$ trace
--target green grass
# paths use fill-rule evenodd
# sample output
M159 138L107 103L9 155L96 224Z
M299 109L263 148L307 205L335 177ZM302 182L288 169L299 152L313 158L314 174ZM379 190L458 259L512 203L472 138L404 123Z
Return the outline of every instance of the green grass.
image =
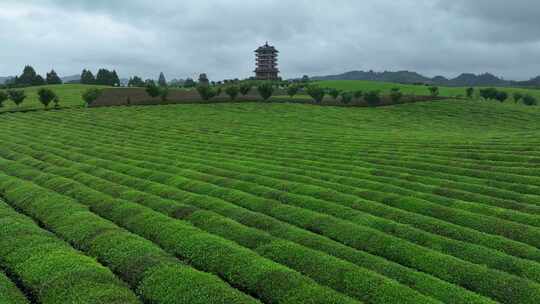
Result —
M320 81L316 83L322 87L334 88L346 91L355 91L360 90L365 91L378 90L384 93L389 93L392 88L400 88L403 93L407 94L426 95L430 95L429 88L428 86L420 85L411 85L382 82L367 81L345 80L339 80L337 81ZM465 97L467 87L448 87L440 86L440 96L449 97ZM536 89L510 88L499 88L509 93L510 93L509 100L513 102L511 93L518 92L524 94L530 94L540 100L540 90ZM478 87L476 91L478 94Z
M32 109L43 109L43 105L40 103L37 92L41 88L50 88L59 96L60 100L59 106L64 107L75 107L82 106L84 103L81 96L86 89L93 88L106 88L105 86L73 84L64 84L60 85L51 85L31 87L16 89L19 90L24 90L27 96L23 103L18 107L10 100L5 101L2 108L0 108L0 113L4 111L29 110Z
M48 236L47 242L93 261L123 282L118 285L147 303L540 303L540 153L540 108L516 104L465 100L449 100L376 108L343 108L284 103L237 103L143 107L81 108L0 115L0 196L5 202L5 221L19 218ZM24 246L27 238L0 240L6 242L0 251L0 269L8 275L4 281L15 282L27 292L47 280L46 272L31 263L31 278L9 258L9 251ZM46 250L35 252L30 244L20 252L48 257ZM91 299L100 293L81 288L79 297ZM359 82L336 83L351 90ZM365 87L383 89L384 84L372 83ZM62 303L56 295L47 303Z

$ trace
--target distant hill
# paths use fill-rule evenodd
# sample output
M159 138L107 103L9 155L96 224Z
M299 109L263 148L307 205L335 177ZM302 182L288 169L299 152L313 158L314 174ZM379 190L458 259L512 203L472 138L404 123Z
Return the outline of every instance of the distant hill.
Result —
M415 72L407 71L401 71L393 72L387 71L383 72L365 71L352 71L337 75L319 76L311 77L312 80L320 81L325 80L354 80L377 81L410 84L419 83L446 86L531 86L540 87L540 76L527 81L513 81L505 80L489 73L485 73L477 75L470 73L464 73L455 78L449 79L443 76L436 76L432 78L427 77Z
M11 76L7 76L9 77L0 77L0 84L3 84L7 81L15 77Z
M61 77L63 83L79 83L80 81L80 77L81 77L78 73L77 75L73 75L69 76Z

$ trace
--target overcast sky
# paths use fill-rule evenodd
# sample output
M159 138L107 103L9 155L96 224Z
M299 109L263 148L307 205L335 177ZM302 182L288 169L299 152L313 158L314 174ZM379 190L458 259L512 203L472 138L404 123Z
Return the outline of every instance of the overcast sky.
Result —
M267 40L280 50L280 68L285 78L307 75L323 75L355 70L414 70L429 76L441 75L453 77L462 72L490 72L508 79L524 80L540 74L540 0L252 0L117 0L0 0L0 76L19 74L25 64L31 64L42 74L53 68L62 76L77 74L84 68L95 70L100 67L116 69L122 78L137 75L156 78L162 70L168 79L193 77L205 71L212 80L250 77L254 68L254 49Z

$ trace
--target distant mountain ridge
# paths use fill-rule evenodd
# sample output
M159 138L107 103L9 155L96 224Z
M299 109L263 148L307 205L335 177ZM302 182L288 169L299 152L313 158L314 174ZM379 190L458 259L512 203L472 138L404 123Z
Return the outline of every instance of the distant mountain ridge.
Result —
M443 76L437 76L430 78L422 75L416 72L408 71L398 71L394 72L388 71L381 72L367 71L351 71L342 74L323 76L315 76L310 79L318 81L325 80L354 80L377 81L398 83L411 84L419 83L424 84L447 86L540 86L540 76L527 81L516 81L506 80L489 73L485 73L477 75L470 73L464 73L455 78L449 79Z

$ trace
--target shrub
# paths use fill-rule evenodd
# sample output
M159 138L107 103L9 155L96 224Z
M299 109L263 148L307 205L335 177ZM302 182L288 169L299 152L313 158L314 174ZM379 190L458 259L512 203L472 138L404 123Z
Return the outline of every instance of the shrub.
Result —
M245 82L240 85L239 90L242 95L245 96L251 91L252 85L249 83Z
M149 96L153 98L158 97L160 94L160 88L153 82L148 82L146 86L146 91Z
M380 104L381 100L380 95L380 91L376 90L372 91L370 91L365 93L364 95L364 99L368 104L370 106L376 106Z
M338 89L332 88L328 90L328 94L335 100L338 98L341 92Z
M362 90L358 90L354 92L354 98L358 99L362 98L364 94Z
M298 86L293 84L294 85L289 85L287 89L287 95L291 97L292 98L298 93L299 89L299 87Z
M536 98L528 94L524 96L523 96L522 100L524 104L530 106L537 105L537 101Z
M58 95L56 95L53 100L54 106L55 108L59 108L59 105L60 99Z
M233 85L231 86L226 87L225 92L229 97L233 102L239 94L239 90L238 86Z
M403 97L403 93L400 90L400 88L392 88L390 94L390 96L392 100L394 103L398 103L402 98Z
M267 82L260 84L257 88L259 94L262 98L265 102L266 101L272 96L274 89L273 85L271 83Z
M46 88L40 88L38 91L39 101L43 104L45 108L48 108L49 104L56 98L56 94L50 89Z
M498 91L495 96L495 99L499 101L499 102L503 102L508 98L508 94L504 91Z
M100 97L102 93L102 91L101 89L93 88L85 91L82 95L82 97L86 104L88 106L92 105L92 103Z
M430 88L429 86L430 95L433 97L437 97L439 94L439 87L435 86L431 86Z
M485 100L495 99L497 98L498 90L494 88L487 88L483 89L480 89L480 96Z
M7 93L10 99L18 106L23 102L26 97L24 90L8 90Z
M166 102L168 98L169 92L169 91L168 87L164 86L160 88L159 92L160 98L162 102Z
M9 98L7 93L3 91L0 91L0 107L3 107L3 103Z
M514 92L513 95L514 102L517 103L521 100L522 100L524 96L523 95L521 92Z
M344 104L348 104L352 101L353 95L351 92L342 92L341 95L341 102Z
M203 100L207 101L216 96L216 91L211 87L207 85L200 85L196 87L199 94Z
M315 85L312 85L307 87L307 91L306 91L309 96L313 98L316 103L321 103L324 98L325 94L325 90Z
M466 95L468 99L471 99L472 98L474 94L474 90L476 90L472 87L470 87L466 89Z

